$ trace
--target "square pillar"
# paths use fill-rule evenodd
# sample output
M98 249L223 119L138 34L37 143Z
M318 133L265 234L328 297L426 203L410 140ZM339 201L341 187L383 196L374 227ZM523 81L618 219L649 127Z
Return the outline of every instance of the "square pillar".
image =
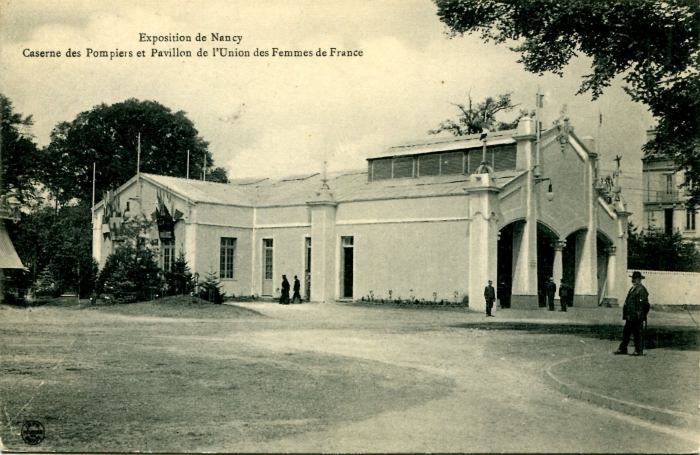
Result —
M328 302L334 300L336 284L336 251L335 232L337 203L324 181L322 189L313 200L307 202L310 211L312 244L311 251L311 274L310 281L311 293L310 297L312 302Z
M484 311L486 307L484 296L484 289L490 280L497 284L498 220L499 209L498 193L502 190L495 185L488 172L472 175L470 185L467 189L469 209L468 261L469 260L468 283L469 308L479 311Z

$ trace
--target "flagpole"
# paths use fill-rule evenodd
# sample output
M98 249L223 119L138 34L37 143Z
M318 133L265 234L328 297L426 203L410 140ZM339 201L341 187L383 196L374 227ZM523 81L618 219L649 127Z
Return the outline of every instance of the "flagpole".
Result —
M141 147L141 143L140 139L141 135L139 131L138 135L137 154L137 175L141 174L140 173L140 161Z
M597 135L598 135L597 140L597 144L595 152L596 152L595 171L595 180L599 179L599 162L601 157L602 145L601 139L602 121L603 117L599 107L599 119Z
M186 170L187 168L186 175L186 179L189 179L189 170L190 156L190 152L188 148L187 153L187 165Z
M203 173L202 180L205 181L206 181L206 150L203 157Z
M93 162L93 169L92 196L92 207L94 210L95 202L95 184L96 166L96 162Z
M539 159L540 149L539 151L540 143L540 138L539 134L540 126L540 112L539 108L540 104L540 88L538 84L536 96L535 122L536 144L536 150L534 170L534 175L536 178L539 177Z

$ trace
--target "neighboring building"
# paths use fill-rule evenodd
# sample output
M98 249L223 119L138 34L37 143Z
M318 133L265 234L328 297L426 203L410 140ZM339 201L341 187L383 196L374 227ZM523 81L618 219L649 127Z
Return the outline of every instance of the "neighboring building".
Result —
M15 197L6 195L0 198L0 302L4 300L6 285L6 270L15 269L25 269L16 251L5 227L5 222L11 220L15 222L19 220L20 215L19 210L20 203Z
M556 127L544 132L538 149L533 120L525 116L515 130L490 134L483 143L478 136L438 139L391 148L382 155L368 158L368 171L347 172L326 180L319 173L279 179L240 179L224 184L145 174L137 175L93 208L93 254L101 267L118 240L119 224L126 218L140 212L159 220L150 241L159 248L162 266L166 267L182 250L191 269L201 276L210 271L217 272L226 294L276 296L283 275L300 277L303 292L313 301L362 298L373 294L374 298L460 300L469 295L471 308L484 308L483 290L489 279L498 283L498 299L514 308L537 308L546 277L553 276L558 286L562 278L575 286L574 305L594 307L605 301L612 303L623 299L627 290L627 212L622 199L608 203L594 187L595 153L570 131ZM479 168L485 144L490 169Z
M642 158L643 168L644 209L646 221L646 229L655 230L661 230L668 234L680 233L684 239L695 243L696 247L700 248L700 239L696 225L696 209L691 209L686 206L686 202L689 197L688 187L680 185L685 184L685 171L678 171L672 158L661 155L647 154ZM647 133L647 140L651 139L656 132L650 129Z

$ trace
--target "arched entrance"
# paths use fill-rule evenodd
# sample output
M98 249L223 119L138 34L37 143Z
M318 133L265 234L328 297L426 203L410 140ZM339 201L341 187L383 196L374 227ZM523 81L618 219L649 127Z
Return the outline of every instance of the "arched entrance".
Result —
M499 234L497 265L497 295L502 308L510 308L513 287L514 275L517 268L517 261L523 260L529 262L524 265L528 267L530 261L523 258L518 258L518 254L513 252L516 241L516 237L524 231L525 220L516 220L500 229ZM554 244L558 237L556 233L545 224L538 222L537 229L537 277L529 293L540 307L546 304L544 291L548 278L553 276L554 260Z

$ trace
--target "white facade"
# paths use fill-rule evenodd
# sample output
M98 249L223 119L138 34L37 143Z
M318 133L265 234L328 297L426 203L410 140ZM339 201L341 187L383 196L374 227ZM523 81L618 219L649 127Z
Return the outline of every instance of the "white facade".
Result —
M686 202L689 197L686 186L681 187L685 182L685 171L677 170L673 160L663 156L648 155L643 158L643 178L645 226L642 227L649 230L659 230L669 234L674 233L680 233L684 240L695 242L696 248L700 248L700 235L696 223L696 210L691 210L686 206ZM648 130L647 140L654 136L654 130Z
M316 174L279 180L251 179L222 184L140 174L115 191L111 204L118 204L123 215L128 200L130 212L154 213L159 193L170 214L181 213L172 230L176 252L183 250L190 268L201 276L210 271L219 273L224 290L228 295L277 295L283 273L291 282L296 274L302 283L302 296L308 292L313 302L367 297L459 301L469 295L471 308L484 308L483 290L489 279L497 283L500 302L521 308L538 308L544 279L553 275L557 286L563 278L575 286L574 305L590 306L622 300L627 290L626 261L627 213L622 200L608 205L592 186L595 155L572 133L554 128L544 132L538 149L531 119L524 117L516 131L500 132L486 139L487 154L495 170L477 174L475 163L481 160L482 142L473 137L441 140L392 148L381 156L368 159L368 172L346 173L324 181ZM113 247L113 240L103 232L104 200L94 208L93 253L101 265ZM232 278L222 272L224 242L235 243ZM551 202L547 194L550 183L555 193ZM152 240L162 246L154 229Z

